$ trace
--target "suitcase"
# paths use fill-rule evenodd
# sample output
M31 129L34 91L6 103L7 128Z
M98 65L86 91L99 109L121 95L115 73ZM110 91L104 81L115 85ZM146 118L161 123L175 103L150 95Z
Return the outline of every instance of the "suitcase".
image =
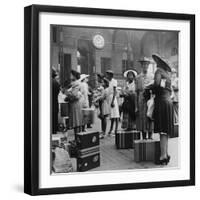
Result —
M127 149L134 148L134 144L133 141L135 140L139 140L140 138L140 132L136 131L127 131L121 130L116 133L115 142L115 144L117 149Z
M147 161L151 161L156 162L160 157L160 141L154 140L135 140L134 143L135 147L134 152L134 158L135 162Z
M65 117L69 116L69 103L67 102L65 103L60 103L60 107L61 117Z
M80 172L88 171L89 170L100 166L100 153L98 152L92 152L94 153L84 154L86 155L81 155L81 156L77 158L77 171Z
M85 132L77 133L77 137L76 141L77 143L77 147L79 150L92 147L94 146L98 146L99 144L99 132L89 131Z
M83 119L83 123L86 124L93 124L94 122L94 109L92 108L84 108L86 109L82 109Z

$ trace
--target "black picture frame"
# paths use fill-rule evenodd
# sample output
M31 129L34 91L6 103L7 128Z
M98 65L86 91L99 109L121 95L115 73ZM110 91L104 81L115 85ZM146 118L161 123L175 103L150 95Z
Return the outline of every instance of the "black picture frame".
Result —
M73 7L52 6L40 5L32 5L24 8L24 14L24 192L31 195L38 195L55 194L66 193L89 192L135 189L170 187L195 185L195 15L187 14L164 13L158 12L151 12L119 10L104 9ZM190 178L187 180L167 181L157 182L135 183L121 184L117 184L94 186L67 187L57 188L47 188L43 189L39 188L39 85L40 87L39 78L39 15L41 12L56 13L68 13L85 14L116 17L114 16L131 17L148 18L159 19L182 20L188 20L190 24L190 67L190 92Z

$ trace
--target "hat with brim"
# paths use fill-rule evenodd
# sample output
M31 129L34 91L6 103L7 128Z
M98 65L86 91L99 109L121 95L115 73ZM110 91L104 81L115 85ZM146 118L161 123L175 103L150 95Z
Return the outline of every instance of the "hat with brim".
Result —
M143 63L150 63L152 61L150 59L146 57L143 57L139 59L138 62Z
M115 73L111 70L107 70L106 73L108 74L112 74L113 75Z
M155 54L153 54L152 57L156 63L157 65L157 67L161 68L167 71L171 72L171 69L166 61L159 56Z
M82 81L86 78L88 78L90 76L86 74L81 74L80 77L80 79L78 80Z
M71 70L71 74L77 79L80 79L80 73L79 72L75 70Z
M124 72L124 77L127 78L129 72L130 73L134 73L132 74L136 77L137 76L137 72L134 70L128 70Z

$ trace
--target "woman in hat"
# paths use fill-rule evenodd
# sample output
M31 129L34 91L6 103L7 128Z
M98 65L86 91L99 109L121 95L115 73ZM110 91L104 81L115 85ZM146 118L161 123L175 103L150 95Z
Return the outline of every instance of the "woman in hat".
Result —
M67 99L66 97L66 99L69 103L69 126L74 129L75 135L75 140L76 138L76 133L81 132L82 127L83 123L82 116L82 105L81 101L82 97L81 88L79 78L80 80L80 73L74 70L71 70L71 88L69 88L66 92Z
M135 125L136 113L135 115L136 107L136 93L135 88L136 90L135 81L137 74L137 72L133 70L126 70L128 71L124 72L124 76L126 79L126 85L124 89L121 92L120 96L124 97L124 100L122 106L123 117L122 124L122 128L126 128L126 130L131 130L135 129Z
M167 63L167 62L162 59L157 55L152 55L152 56L157 65L157 69L155 73L154 80L155 105L154 106L154 132L155 132L160 134L160 148L161 152L160 159L157 163L158 164L165 164L167 165L170 160L170 156L168 154L168 137L172 135L173 135L174 129L174 115L173 104L171 98L171 79L170 75L171 69Z
M140 63L141 67L141 73L137 76L136 83L137 103L137 110L138 108L136 123L137 130L142 132L142 135L143 139L147 139L147 132L148 134L148 138L151 139L152 139L153 126L153 123L151 119L147 117L147 103L149 96L146 95L147 87L151 84L153 83L153 74L151 74L148 72L148 68L150 63L150 61L148 58L144 57L138 61Z

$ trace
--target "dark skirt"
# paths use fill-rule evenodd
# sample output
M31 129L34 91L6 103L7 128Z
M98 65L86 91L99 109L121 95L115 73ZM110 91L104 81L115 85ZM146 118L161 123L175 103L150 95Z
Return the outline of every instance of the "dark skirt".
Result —
M154 116L154 132L157 133L161 133L161 132L165 133L169 136L172 136L174 133L174 111L173 104L170 98L171 97L158 97L156 98L155 99Z

